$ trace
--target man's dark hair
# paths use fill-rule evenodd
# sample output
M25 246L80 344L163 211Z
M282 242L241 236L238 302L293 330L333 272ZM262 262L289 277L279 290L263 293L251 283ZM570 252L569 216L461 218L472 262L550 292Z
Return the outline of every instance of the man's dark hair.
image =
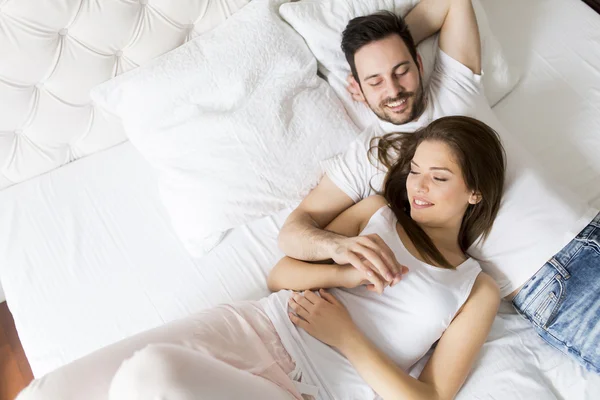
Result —
M399 36L405 43L415 63L417 64L417 50L413 39L403 18L389 11L379 11L377 13L352 19L347 25L342 35L342 42L341 46L352 73L356 81L360 84L355 65L355 55L358 50L369 43L383 39L395 34Z

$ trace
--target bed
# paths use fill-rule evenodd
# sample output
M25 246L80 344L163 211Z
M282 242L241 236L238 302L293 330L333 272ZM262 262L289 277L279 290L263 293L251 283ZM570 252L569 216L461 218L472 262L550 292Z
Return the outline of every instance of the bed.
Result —
M275 238L291 207L232 230L209 255L197 259L189 255L173 231L157 190L156 173L131 144L127 141L0 191L0 278L25 352L36 378L107 345L222 302L259 298L268 294L265 279L269 269L281 255ZM500 120L555 178L596 207L600 207L600 25L600 17L585 4L574 0L483 0L492 27L510 25L512 29L496 29L505 50L524 67L519 85L494 108ZM590 374L542 342L524 320L517 315L509 304L503 304L475 368L458 397L462 399L596 399L600 391L600 377Z

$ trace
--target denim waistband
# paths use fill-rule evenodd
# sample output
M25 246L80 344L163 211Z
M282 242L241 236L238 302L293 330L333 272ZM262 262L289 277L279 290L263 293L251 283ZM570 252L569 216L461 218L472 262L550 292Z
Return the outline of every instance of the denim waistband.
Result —
M590 238L600 234L600 213L598 213L594 219L570 242L558 253L553 258L549 260L559 271L564 278L567 279L569 278L562 273L565 272L568 276L568 273L563 266L568 265L571 259L579 250L584 242L588 241Z

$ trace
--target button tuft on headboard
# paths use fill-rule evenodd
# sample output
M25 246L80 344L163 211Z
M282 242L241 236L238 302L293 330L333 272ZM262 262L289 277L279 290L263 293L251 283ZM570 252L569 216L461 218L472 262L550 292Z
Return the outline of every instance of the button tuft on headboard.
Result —
M5 131L0 130L0 189L59 167L69 161L113 146L126 140L121 122L113 116L97 111L94 120L89 109L89 89L118 73L126 72L183 43L185 38L212 29L250 1L245 0L26 0L0 0L0 100L0 123ZM199 15L203 16L192 26L190 18ZM71 146L67 157L67 146Z

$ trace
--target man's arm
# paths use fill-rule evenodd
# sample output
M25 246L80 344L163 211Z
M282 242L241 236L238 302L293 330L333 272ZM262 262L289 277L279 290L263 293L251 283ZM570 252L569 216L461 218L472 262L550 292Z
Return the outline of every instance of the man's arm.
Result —
M278 240L279 246L286 255L293 258L306 261L312 261L333 260L336 264L343 265L350 264L364 273L369 274L374 270L390 284L394 285L400 281L403 268L397 261L392 251L377 235L359 236L346 232L338 227L328 226L332 220L354 204L352 200L325 175L319 184L290 215L281 229Z
M288 217L281 230L278 238L279 246L286 255L298 259L308 261L320 261L330 259L341 241L348 237L323 229L335 218L355 203L325 175L321 181Z
M271 291L278 291L283 289L296 290L306 290L336 287L355 287L361 284L367 284L370 289L381 294L387 285L385 280L380 277L377 272L371 275L365 274L348 265L326 264L313 264L284 256L270 272L268 278L268 286ZM339 235L343 238L354 237L359 235L375 212L386 205L386 200L379 196L372 196L355 204L344 211L333 220L326 228L327 232ZM377 235L372 234L358 238L358 240L380 242L384 244L382 239ZM394 262L393 253L384 253L383 257L389 264ZM377 271L381 270L383 266L379 265L372 268Z
M413 38L417 44L435 33L440 32L439 43L439 48L451 57L467 67L475 74L481 74L481 46L478 25L471 0L421 0L405 18Z

